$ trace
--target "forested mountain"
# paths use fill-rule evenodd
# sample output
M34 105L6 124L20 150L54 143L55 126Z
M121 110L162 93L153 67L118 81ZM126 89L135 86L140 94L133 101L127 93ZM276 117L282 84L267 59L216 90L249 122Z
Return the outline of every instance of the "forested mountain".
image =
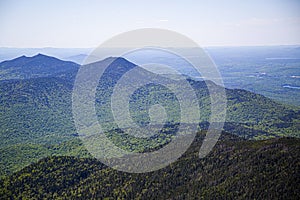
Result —
M49 155L74 155L74 152L81 151L82 147L78 138L72 117L72 103L71 99L74 79L78 69L78 65L42 55L31 57L21 57L11 61L3 62L1 66L10 72L16 70L16 77L23 78L16 80L1 80L0 85L0 120L1 126L0 135L1 162L0 160L1 176L9 174L29 164ZM246 138L253 139L287 136L299 137L299 125L300 113L299 109L292 108L275 102L263 96L243 90L226 89L228 101L226 122L224 128L227 131ZM110 98L113 87L122 74L136 66L123 58L118 58L108 68L99 82L96 98L96 107L100 122L104 113L106 121L114 120L108 117ZM201 116L201 128L206 129L208 124L209 108L210 102L207 88L204 82L187 79L195 91L199 100ZM139 108L144 106L145 98L150 99L149 104L159 100L164 89L149 87L140 90L136 93L132 102L132 109L139 111ZM112 131L111 138L116 144L121 145L125 139ZM59 147L60 151L56 151L57 146L64 143L75 144L74 150L67 150ZM163 102L171 113L178 107L171 105L173 96L169 94L170 101ZM143 151L145 144L150 141L138 140L136 150ZM26 153L18 154L19 158L12 161L12 156L17 150L26 149ZM137 122L145 119L145 112L138 112L135 116ZM48 61L54 65L51 70L46 67ZM112 57L98 63L100 67ZM166 143L166 138L162 140L162 144ZM21 70L14 69L18 65ZM123 147L128 148L125 143ZM24 68L30 69L28 72Z
M59 76L78 69L79 65L75 63L68 61L63 61L58 59L54 57L47 56L42 54L38 54L32 57L22 56L8 61L4 61L0 63L0 80L15 79L25 79L43 77L48 77Z
M220 72L226 88L234 89L232 88L244 89L259 94L261 94L276 101L282 102L291 105L300 106L300 100L299 91L300 81L299 77L300 51L299 45L283 45L279 46L264 46L214 47L208 47L204 49L216 64ZM70 49L60 48L0 48L0 62L18 57L22 55L31 56L40 53L47 55L53 56L60 59L75 62L81 64L93 49L68 48ZM124 57L132 61L137 64L141 64L138 61L151 56L151 61L166 64L165 62L173 66L177 64L182 71L190 76L198 76L198 74L191 74L192 71L181 63L178 59L170 58L163 56L152 51L150 54L138 56L133 53L134 59L130 57ZM190 49L191 52L188 54L193 54L192 49Z
M5 199L18 199L22 198L29 199L115 199L299 199L300 169L300 140L296 138L286 138L262 140L243 140L230 134L223 133L221 139L207 157L199 160L198 153L205 132L200 132L187 152L178 161L163 169L149 173L133 174L117 171L107 167L97 160L89 158L59 157L50 157L43 159L0 181L0 196Z

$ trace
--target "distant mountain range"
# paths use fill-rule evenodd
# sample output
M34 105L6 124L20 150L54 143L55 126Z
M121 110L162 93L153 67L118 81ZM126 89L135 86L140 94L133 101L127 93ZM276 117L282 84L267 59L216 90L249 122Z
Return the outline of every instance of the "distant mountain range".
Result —
M257 46L225 47L208 47L204 48L208 54L216 64L222 76L226 88L237 89L245 89L252 92L263 95L277 101L291 105L300 106L300 94L297 88L300 87L299 71L300 63L300 49L299 45L294 45L286 46ZM10 60L24 55L31 56L41 53L49 56L53 56L62 60L66 60L81 64L85 61L86 55L91 56L93 48L2 48L0 50L0 61ZM173 67L181 68L180 72L192 77L196 77L200 74L195 74L183 65L176 59L172 59L155 54L149 55L153 62L157 62L164 64L169 64ZM135 56L136 60L131 57L124 57L137 64L143 60L143 56ZM191 48L190 52L193 53ZM288 85L290 87L284 87Z
M92 48L54 48L50 47L42 48L16 48L0 47L0 53L1 51L0 58L0 62L17 58L23 55L30 57L31 57L40 53L46 55L58 58L64 60L64 58L72 57L73 56L83 54L87 55L94 49Z
M89 56L86 54L77 54L79 55L75 55L68 57L64 58L64 60L71 61L79 64L83 64L84 60Z

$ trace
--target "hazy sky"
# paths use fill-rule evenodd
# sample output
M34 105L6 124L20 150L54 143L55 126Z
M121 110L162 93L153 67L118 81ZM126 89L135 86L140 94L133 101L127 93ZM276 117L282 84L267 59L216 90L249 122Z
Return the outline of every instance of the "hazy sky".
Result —
M113 0L98 1L88 0L84 1L72 0L0 0L0 47L95 47L111 37L122 32L140 28L163 28L173 30L188 36L202 46L280 45L295 44L300 44L300 0L253 0L249 1L239 0L218 1L212 0L203 1L195 0L183 0L179 1L173 0L121 0L117 1Z

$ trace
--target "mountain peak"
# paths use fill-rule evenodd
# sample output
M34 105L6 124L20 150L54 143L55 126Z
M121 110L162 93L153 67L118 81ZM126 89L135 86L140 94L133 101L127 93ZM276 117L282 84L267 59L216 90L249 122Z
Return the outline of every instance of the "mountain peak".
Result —
M44 54L39 53L35 55L30 58L51 58L54 59L52 58L56 59L57 59L57 58L49 56Z
M117 61L123 61L130 62L125 59L126 58L121 57L117 57L111 56L106 58L102 61L114 61L112 62Z
M46 55L39 53L34 56L33 57L46 56Z

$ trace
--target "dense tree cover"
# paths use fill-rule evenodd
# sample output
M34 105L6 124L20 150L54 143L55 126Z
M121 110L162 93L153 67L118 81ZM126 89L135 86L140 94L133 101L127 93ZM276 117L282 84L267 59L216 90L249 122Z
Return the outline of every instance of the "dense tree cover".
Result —
M226 122L233 124L239 127L252 130L253 133L266 133L260 136L256 134L242 136L249 138L271 137L278 136L299 136L300 124L300 112L299 108L293 108L273 101L261 95L249 92L245 90L233 89L226 89L227 101L227 111ZM176 97L166 88L150 84L135 91L132 97L131 102L132 115L136 122L142 121L147 123L148 117L147 113L149 106L157 103L161 103L171 117L169 118L176 122L176 117L178 120L179 106ZM99 81L98 90L98 94L96 94L96 106L99 122L109 123L108 128L115 127L110 102L111 96L118 79L125 73L136 66L129 63L124 59L118 58L109 66ZM200 112L200 121L205 122L209 121L210 111L210 101L209 92L206 84L210 84L211 87L220 87L211 82L196 81L188 78L188 81L194 90L199 100ZM151 73L142 69L137 72L136 76L143 77L151 76ZM240 135L240 129L235 130L233 125L230 130L224 130ZM135 82L134 76L131 81Z
M90 157L90 155L85 148L80 140L78 138L66 141L59 144L49 144L47 145L31 143L10 145L10 146L0 148L0 168L1 174L0 172L0 177L11 174L16 171L20 170L26 166L31 164L45 157L50 156L59 156L66 155L77 157Z
M223 134L221 139L207 157L199 160L198 153L205 132L201 132L186 153L179 159L168 167L154 172L139 174L133 174L117 171L107 167L95 159L87 158L61 157L50 157L43 159L0 181L0 196L5 199L13 198L36 199L109 199L234 199L299 199L300 169L300 140L295 138L280 138L256 141L243 140L230 134Z
M0 141L1 157L1 171L0 176L16 171L22 167L43 157L54 155L68 155L69 151L60 150L60 154L53 153L52 147L48 148L48 146L62 145L77 138L77 135L72 117L72 111L71 98L74 80L78 65L41 55L30 58L24 57L2 63L2 68L6 70L19 66L25 67L24 75L28 70L34 74L18 78L29 78L22 80L5 80L0 82ZM299 137L299 126L300 112L298 108L292 108L275 102L263 96L242 90L234 90L226 89L228 101L227 117L224 129L229 132L251 139L259 139L282 136L294 136ZM125 73L136 66L123 58L117 58L105 72L99 82L96 95L96 108L99 120L106 128L107 135L119 146L125 149L140 152L157 148L164 144L168 143L172 136L172 128L166 127L154 137L147 140L132 137L122 134L114 123L110 107L110 100L113 89L119 78ZM156 85L148 85L135 91L130 100L130 109L132 117L138 124L143 125L150 121L148 111L150 106L160 102L165 108L170 120L168 124L172 126L176 125L178 118L179 106L175 96L165 87L160 87ZM210 103L208 90L205 82L187 79L194 89L199 100L201 120L200 129L207 129L208 125L207 121L210 113L209 107ZM98 63L99 67L115 58L109 58ZM20 150L24 153L18 153L18 159L12 160L12 155ZM55 69L44 69L47 63L51 64ZM148 73L144 70L140 70L141 75Z
M53 57L46 56L46 55L39 54L32 57L21 56L12 60L6 61L0 63L0 80L17 79L25 79L43 77L63 76L68 73L74 71L76 72L79 67L79 65L75 63L68 61L63 61Z
M1 104L0 109L0 120L1 122L0 137L1 148L6 145L31 142L35 142L47 144L63 141L70 139L76 132L72 119L71 98L72 84L59 78L38 78L36 79L4 81L0 83L0 100Z

